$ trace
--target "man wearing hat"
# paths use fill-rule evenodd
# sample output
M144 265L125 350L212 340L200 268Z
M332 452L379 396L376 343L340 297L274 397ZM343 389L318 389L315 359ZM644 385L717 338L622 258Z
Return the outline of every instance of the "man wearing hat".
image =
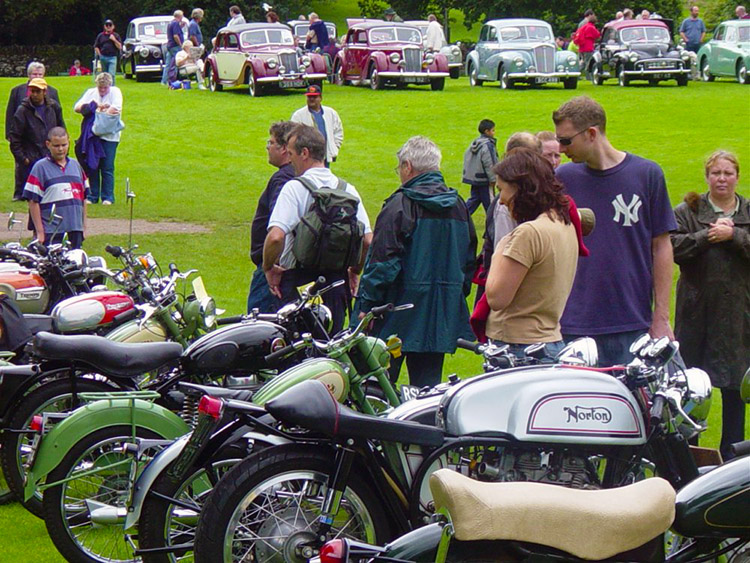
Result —
M14 114L9 136L10 148L24 181L19 190L17 185L14 194L14 200L21 199L23 188L31 168L36 161L48 155L46 143L48 131L57 126L65 127L60 105L46 96L48 86L44 78L34 78L29 83L29 96L25 98Z
M112 20L108 19L104 23L104 30L98 34L95 40L94 47L95 52L102 65L102 71L109 73L112 77L114 86L116 72L117 58L122 46L122 41L119 35L114 32L114 24Z
M307 103L305 107L301 108L293 113L290 121L314 127L321 133L326 141L326 153L325 166L329 167L331 162L335 162L344 139L343 125L338 114L334 109L322 105L322 88L315 84L308 86L305 94Z
M396 12L392 7L388 7L388 8L384 10L384 21L400 22L399 23L404 21Z

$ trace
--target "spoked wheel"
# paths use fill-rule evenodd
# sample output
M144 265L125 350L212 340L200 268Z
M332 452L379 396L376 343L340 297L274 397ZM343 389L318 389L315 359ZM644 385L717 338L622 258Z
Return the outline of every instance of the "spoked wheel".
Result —
M67 413L74 408L70 384L66 379L44 384L28 394L17 407L10 424L9 430L28 430L35 415L45 412ZM0 454L5 482L17 499L23 499L24 478L26 473L24 466L32 452L33 433L3 432ZM77 393L91 392L112 391L112 387L100 382L85 380L78 380L77 385ZM42 514L41 494L38 494L23 504L30 512L41 518Z
M219 483L202 511L196 534L195 553L197 561L225 562L256 561L273 561L302 562L308 560L302 548L306 544L317 541L314 532L327 490L327 482L334 467L333 457L324 451L296 446L275 447L247 458L233 468ZM369 543L380 542L389 539L389 525L381 502L366 483L353 469L328 537L346 537Z
M136 561L132 547L123 534L122 522L125 516L133 457L121 452L121 444L131 438L131 428L127 426L113 426L96 431L77 443L47 478L47 482L66 481L45 491L43 503L45 521L49 535L58 550L70 563L111 563ZM160 438L152 432L139 428L136 434L142 438ZM151 457L147 455L141 458L144 465Z

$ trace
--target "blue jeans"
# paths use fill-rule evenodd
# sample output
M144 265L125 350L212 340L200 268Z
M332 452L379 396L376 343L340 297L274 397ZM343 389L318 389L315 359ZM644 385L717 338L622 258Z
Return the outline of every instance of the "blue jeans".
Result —
M99 58L102 67L102 71L109 73L112 77L112 85L116 84L115 83L117 60L117 56L108 56L100 55Z
M624 365L628 363L633 359L633 355L629 351L630 346L637 337L649 330L647 329L640 329L638 330L600 335L590 335L596 342L600 367L610 367L614 365ZM563 338L567 343L579 338L583 335L577 335L563 334Z
M485 211L488 209L491 201L491 194L490 196L491 189L489 184L483 185L471 185L471 191L470 196L466 203L468 209L470 214L474 213L481 203Z
M270 292L266 277L261 266L258 266L253 274L247 301L247 313L251 312L252 309L257 308L260 313L275 313L281 306L281 300L279 299Z
M162 84L167 85L168 83L169 72L170 68L174 61L175 56L179 52L181 48L179 46L168 48L165 55L164 66L161 82Z
M559 340L561 341L545 343L545 356L542 360L543 363L553 363L554 359L557 355L565 346L565 341ZM526 357L524 350L532 344L515 344L492 339L492 343L498 346L509 345L509 352L517 358L522 359Z
M98 203L101 194L102 201L109 201L114 203L115 199L114 190L114 181L115 159L118 143L114 142L106 141L102 139L101 143L105 153L104 157L100 159L98 169L89 171L90 192L88 200L93 203Z

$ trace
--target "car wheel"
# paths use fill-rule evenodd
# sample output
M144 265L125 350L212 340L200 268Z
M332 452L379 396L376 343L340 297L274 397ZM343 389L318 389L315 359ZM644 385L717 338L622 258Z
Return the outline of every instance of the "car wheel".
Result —
M442 91L444 88L445 83L445 79L444 77L442 78L434 79L430 82L431 90L436 91Z
M618 76L618 82L621 87L625 87L629 85L630 81L629 77L625 74L625 70L623 66L619 69Z
M484 80L478 79L478 73L477 69L474 64L470 62L468 69L469 82L470 86L474 87L478 86L482 86Z
M143 73L135 73L135 76L136 82L144 82L146 78L145 74Z
M508 72L503 67L500 71L500 85L502 89L513 89L515 85L514 81L508 77Z
M683 87L688 85L688 76L686 75L681 75L676 78L677 85L680 87Z
M740 61L737 66L736 71L736 78L740 84L746 84L750 83L748 79L747 67L744 62Z
M213 69L209 67L207 73L206 73L208 85L208 89L212 92L219 92L223 89L222 85L217 83L214 73Z
M370 86L372 90L378 90L382 89L384 84L383 79L379 75L377 69L373 66L371 69L369 76L370 82Z
M659 80L658 80L654 78L649 78L648 81L649 85L652 86L656 86L659 84ZM679 83L680 79L678 78L677 80L679 85Z
M578 78L574 77L573 78L569 78L563 79L564 90L565 89L576 89L578 84Z
M701 61L700 65L701 77L704 82L710 82L714 81L715 77L710 73L710 71L707 59L704 57Z
M590 73L591 81L594 86L599 86L603 85L604 81L601 71L600 65L594 64L591 69Z
M262 86L258 84L255 77L253 71L252 73L252 69L248 74L248 91L251 97L260 97L262 94Z
M460 75L460 67L453 67L449 69L449 74L451 79L458 79Z
M129 60L122 60L122 72L125 79L133 79L135 72L135 64L132 58ZM131 68L130 72L129 73L128 68Z
M335 83L340 86L350 85L350 83L345 77L343 64L337 62L335 67L334 76Z

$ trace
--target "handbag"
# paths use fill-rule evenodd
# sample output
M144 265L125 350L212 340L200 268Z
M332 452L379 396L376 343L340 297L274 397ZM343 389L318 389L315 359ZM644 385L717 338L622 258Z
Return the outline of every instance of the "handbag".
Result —
M95 114L95 119L92 128L92 132L97 136L101 136L115 134L124 129L125 125L120 118L119 114L112 114L97 111Z

